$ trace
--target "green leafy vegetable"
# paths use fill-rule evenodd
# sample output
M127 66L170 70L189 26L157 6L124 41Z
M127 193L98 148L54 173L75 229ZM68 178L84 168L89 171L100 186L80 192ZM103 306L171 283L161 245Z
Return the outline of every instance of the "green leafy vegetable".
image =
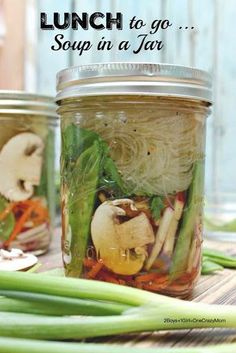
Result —
M161 215L162 209L163 211L164 205L163 198L158 196L155 196L151 198L150 202L150 206L153 218L155 219L153 220L159 220Z
M66 127L62 135L62 165L66 164L65 172L68 170L70 173L73 169L73 162L74 164L81 153L92 145L94 141L100 139L99 135L94 132L83 129L78 126L72 124ZM65 175L65 173L62 174Z
M90 230L90 224L96 198L96 194L99 188L103 185L112 183L112 188L115 185L120 194L124 189L121 178L113 161L109 156L109 149L106 143L94 132L83 129L75 125L71 125L65 129L63 134L62 147L62 156L61 161L63 180L63 188L68 195L68 200L65 201L65 206L68 210L69 221L69 225L72 236L69 246L69 249L67 245L67 254L72 257L70 263L65 264L67 275L78 277L81 275L83 267L83 260L86 254ZM68 227L67 232L70 232Z
M14 216L12 212L10 212L4 219L0 221L0 240L7 240L12 232L14 228L15 224L15 220ZM0 197L0 213L2 213L6 208L8 204L6 200L1 196Z
M100 182L100 186L103 187L111 188L116 197L124 197L128 192L124 185L124 184L115 164L113 160L109 157L108 152L108 150L106 150L106 155L104 156L103 169L103 173Z
M71 233L71 239L68 240L69 243L65 251L70 258L70 262L65 265L67 275L78 277L82 274L83 262L86 252L90 228L90 224L96 196L100 172L100 167L103 156L103 147L97 134L80 128L75 125L71 125L64 130L62 144L61 165L63 172L62 188L68 191L68 199L65 200L65 208L68 213L68 223L65 236ZM67 242L66 238L63 242Z

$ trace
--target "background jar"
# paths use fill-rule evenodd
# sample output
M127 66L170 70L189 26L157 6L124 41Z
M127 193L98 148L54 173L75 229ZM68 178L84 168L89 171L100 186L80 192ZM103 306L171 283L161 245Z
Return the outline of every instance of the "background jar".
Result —
M98 64L64 70L58 76L58 94L59 114L61 118L62 140L61 168L62 182L62 210L63 232L62 246L65 269L68 276L91 278L126 285L177 296L185 296L190 293L200 273L201 261L202 223L206 116L209 112L210 98L210 82L207 74L198 70L168 65L142 64Z
M53 100L49 97L30 94L24 92L6 91L0 91L0 98L0 210L0 248L19 248L24 251L39 254L46 252L49 246L53 229L53 225L55 212L55 132L57 117Z

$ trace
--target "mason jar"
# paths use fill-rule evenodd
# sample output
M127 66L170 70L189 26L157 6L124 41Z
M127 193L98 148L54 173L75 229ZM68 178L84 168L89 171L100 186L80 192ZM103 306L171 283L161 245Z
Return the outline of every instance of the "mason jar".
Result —
M66 276L94 279L182 297L190 293L200 273L201 260L205 140L206 120L211 102L211 87L210 78L207 73L196 69L162 64L112 63L81 66L63 70L58 75L57 96L58 110L61 120L62 150L61 154L62 248Z
M49 97L36 95L23 92L9 91L0 91L0 205L0 248L8 249L15 248L21 249L26 252L31 252L36 254L40 254L46 252L49 246L53 227L55 203L54 156L55 129L57 116L54 101Z

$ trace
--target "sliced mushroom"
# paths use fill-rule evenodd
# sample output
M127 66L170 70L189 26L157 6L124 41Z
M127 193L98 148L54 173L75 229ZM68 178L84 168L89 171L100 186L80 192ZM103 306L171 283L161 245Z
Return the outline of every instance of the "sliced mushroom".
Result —
M91 225L91 232L92 238L98 257L102 259L106 267L107 267L115 273L123 275L132 275L138 273L142 268L147 256L146 249L146 245L154 242L154 235L152 227L146 214L141 212L138 216L121 223L120 218L127 215L125 210L121 208L123 205L126 210L128 204L132 210L136 209L134 202L128 199L121 200L107 201L103 202L97 209L94 215Z
M40 181L42 165L42 155L44 147L44 144L41 138L35 134L26 132L17 135L10 139L3 147L0 153L0 193L7 199L11 201L22 201L30 198L33 194L35 186L39 185Z
M12 249L11 251L7 251L2 249L0 251L0 270L5 271L19 271L27 269L35 265L38 261L37 257L31 254L27 254L23 253L20 249Z
M149 221L145 213L140 213L139 215L123 223L114 225L117 234L118 234L119 238L118 240L121 248L127 249L131 249L139 247L143 247L147 244L154 242L154 235L153 230Z

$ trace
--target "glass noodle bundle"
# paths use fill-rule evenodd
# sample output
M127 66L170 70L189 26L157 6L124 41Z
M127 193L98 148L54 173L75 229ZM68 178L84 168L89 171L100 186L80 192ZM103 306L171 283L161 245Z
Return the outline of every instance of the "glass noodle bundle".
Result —
M182 112L177 114L168 110L157 111L149 108L147 115L143 116L143 110L139 113L135 110L130 110L128 118L120 111L120 114L113 110L106 111L106 116L90 112L86 112L88 118L80 120L80 127L97 132L108 144L111 148L110 153L120 172L127 188L132 190L134 194L156 194L160 195L173 194L187 189L191 182L193 165L202 149L202 123L199 117L197 120L197 113L193 115L186 112Z

